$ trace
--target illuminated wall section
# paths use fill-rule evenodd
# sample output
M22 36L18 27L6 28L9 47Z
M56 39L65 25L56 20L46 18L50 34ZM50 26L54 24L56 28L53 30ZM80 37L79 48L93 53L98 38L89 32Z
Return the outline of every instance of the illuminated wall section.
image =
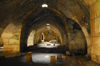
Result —
M34 44L34 38L35 30L33 30L30 34L28 38L27 45L28 46L33 46Z
M3 44L4 42L3 48L4 46L3 52L10 52L8 53L12 52L10 53L15 52L20 52L20 37L21 29L22 25L21 24L17 24L17 25L12 23L7 26L2 34Z
M96 0L93 4L90 5L90 13L91 19L90 17L91 21L91 38L92 48L92 52L91 56L93 61L100 63L100 0Z

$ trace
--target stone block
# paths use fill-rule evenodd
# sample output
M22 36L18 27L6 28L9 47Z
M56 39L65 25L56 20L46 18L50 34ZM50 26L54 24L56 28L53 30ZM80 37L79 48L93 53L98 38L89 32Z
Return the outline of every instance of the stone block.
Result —
M96 2L90 6L90 18L93 19L98 18L100 15L100 0L96 0L98 1L94 1Z
M90 6L90 19L95 19L96 17L96 4L94 4Z
M58 55L57 56L57 60L62 60L62 55L60 54Z
M100 36L100 27L99 29L100 25L100 17L92 20L91 21L91 30L92 36Z
M91 35L94 36L95 32L95 19L91 20Z
M51 64L55 64L56 60L56 57L55 56L51 56L50 61Z
M31 52L27 54L26 57L26 62L32 62L32 53Z
M88 0L84 0L84 1L87 5L91 6L96 0L90 0L92 1Z
M9 44L9 39L3 39L3 43L5 44Z
M4 32L2 35L3 40L4 39L7 39L12 38L14 34L12 33L8 33Z
M9 39L9 44L19 44L19 40L13 39Z
M3 47L4 47L3 52L7 52L12 53L19 52L20 51L20 47L21 46L17 45L12 44L14 45L10 44L4 44Z
M94 54L92 54L92 60L100 64L100 55Z
M98 62L100 62L100 55L98 55Z
M97 59L96 54L92 54L91 56L93 57L91 57L93 61L97 61Z
M100 54L100 43L99 45L100 41L100 37L92 37L91 41L92 39L91 43L92 41L92 53L94 53L98 55Z

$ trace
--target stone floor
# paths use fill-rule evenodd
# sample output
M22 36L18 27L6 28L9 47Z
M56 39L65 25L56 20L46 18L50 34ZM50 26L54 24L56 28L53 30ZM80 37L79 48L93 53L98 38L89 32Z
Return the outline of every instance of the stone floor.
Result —
M60 63L56 64L41 64L43 63L39 64L33 62L29 62L23 63L18 60L19 58L20 60L20 57L8 58L4 59L0 59L0 66L100 66L100 64L93 62L95 61L88 60L84 57L86 56L66 56L66 59L63 60L62 63L58 64Z
M32 57L34 54L35 53L36 53L39 55L41 55L37 53L40 53L41 53L43 57L43 54L44 52L44 55L47 54L55 53L52 55L59 54L59 52L62 52L61 54L63 54L63 51L67 50L66 49L62 49L64 50L62 51L58 49L58 51L57 48L51 49L42 49L44 48L40 49L42 48L38 49L40 48L37 49L39 50L35 49L34 48L35 52L32 51L34 50L30 48L27 52L12 54L2 54L2 52L0 52L0 66L100 66L100 64L99 64L95 62L90 60L90 58L89 58L85 55L73 55L75 54L68 56L64 54L64 58L63 56L62 60L60 60L56 61L56 64L52 64L48 63L49 64L45 63L40 63L28 62L27 63L25 58L26 56L29 51L32 52ZM26 61L24 62L19 61L23 59L21 58L24 58L23 61ZM46 60L50 59L50 57L48 58L46 58ZM36 54L34 55L38 56ZM53 51L54 50L55 50L57 51ZM41 58L42 58L42 57L39 57ZM6 56L3 56L4 55ZM43 60L44 61L43 59L41 61Z

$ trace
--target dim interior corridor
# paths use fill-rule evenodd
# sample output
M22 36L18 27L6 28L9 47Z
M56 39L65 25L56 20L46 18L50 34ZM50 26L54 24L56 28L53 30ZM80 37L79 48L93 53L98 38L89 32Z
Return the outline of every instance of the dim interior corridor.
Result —
M60 66L60 65L65 66L100 66L100 19L100 0L0 0L0 66L26 66L51 66L55 65Z

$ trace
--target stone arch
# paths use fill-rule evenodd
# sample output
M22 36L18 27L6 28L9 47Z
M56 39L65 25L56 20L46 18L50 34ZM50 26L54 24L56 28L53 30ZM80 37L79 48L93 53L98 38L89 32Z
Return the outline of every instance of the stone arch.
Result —
M79 23L78 25L76 21L75 23L75 21L71 19L67 19L67 23L70 31L71 37L71 44L69 45L69 49L71 46L71 50L70 48L71 52L77 53L86 54L87 52L87 44L86 39L81 27L80 28Z
M91 56L91 36L88 30L84 25L83 27L77 19L74 19L76 23L80 26L85 36L87 44L87 55L90 56Z
M61 44L61 46L63 41L61 36L62 36L56 27L55 29L54 26L51 25L50 27L52 28L50 30L54 31L59 37L59 38L61 41L60 40ZM43 28L38 30L35 35L36 36L39 34L43 33L48 30L46 29L48 28L44 27Z
M21 38L24 38L24 40L21 41L21 44L25 44L25 45L23 45L24 47L23 47L25 49L25 47L27 48L26 45L28 44L26 42L27 41L27 38L29 34L33 30L34 26L36 26L37 25L38 28L39 20L40 18L35 19L32 23L31 21L28 21L28 25L27 25L27 23L25 24L25 22L23 22L24 24L23 28L22 28L22 33L27 33L25 35L27 35L27 36L24 36L23 34ZM65 26L65 24L63 25L61 24L62 22L59 22L59 21L56 22L62 25L60 27L62 26L63 28L68 28L63 26ZM62 30L65 30L64 33L65 33L66 30L68 30L68 29L66 29L66 30L65 29L62 29ZM56 25L54 21L53 22L51 21L52 23ZM47 15L51 17L51 15ZM26 22L28 19L25 20ZM54 17L54 15L52 15ZM43 20L43 18L41 18ZM28 27L27 29L26 27ZM64 35L66 37L66 35ZM24 43L22 43L23 41ZM27 32L24 32L27 31ZM51 19L51 20L53 20ZM29 23L31 23L29 24ZM25 27L25 26L27 26ZM65 43L67 43L65 42ZM46 17L46 16L45 17ZM29 18L29 17L28 17ZM32 17L31 17L32 18ZM54 19L54 18L53 19ZM60 20L61 21L61 20ZM48 21L47 21L48 22ZM49 21L50 22L50 21ZM33 24L34 24L34 25ZM28 26L29 26L29 27ZM32 27L33 26L33 27ZM32 29L31 28L32 28ZM67 34L67 33L66 33Z
M82 24L80 24L79 20L76 17L73 17L73 18L69 18L75 21L81 28L85 36L86 39L86 42L87 42L87 54L88 56L91 56L91 35L89 34L88 29L84 26ZM63 13L55 9L52 8L48 8L52 10L61 16L61 18L63 18L64 19L64 22L66 22L67 16L63 14ZM70 36L70 30L68 34ZM70 40L71 42L71 38L69 37ZM73 49L70 47L70 49ZM65 24L67 24L65 23ZM70 43L71 44L71 43Z
M64 26L65 31L67 32L68 38L69 39L69 43L71 45L71 40L72 38L70 37L71 35L70 35L70 31L68 27L66 20L68 18L62 13L55 9L51 9L53 11L57 14L57 16L58 16L63 20L62 22ZM83 28L83 26L81 25L77 19L77 18L69 18L76 21L75 21L78 25L80 25L81 28L86 38L86 41L87 41L87 45L89 45L90 44L90 38L89 38L90 37L86 27ZM33 20L33 22L31 24L35 23L37 21L45 16L40 16L39 18L38 16L35 16L38 17L38 18L35 19L35 20ZM69 50L72 49L71 46L70 46ZM28 14L29 16L30 14ZM90 52L90 51L87 51ZM50 8L49 8L50 9ZM89 54L89 53L88 54Z
M34 44L34 40L35 30L33 30L28 37L27 43L27 47L35 45Z

